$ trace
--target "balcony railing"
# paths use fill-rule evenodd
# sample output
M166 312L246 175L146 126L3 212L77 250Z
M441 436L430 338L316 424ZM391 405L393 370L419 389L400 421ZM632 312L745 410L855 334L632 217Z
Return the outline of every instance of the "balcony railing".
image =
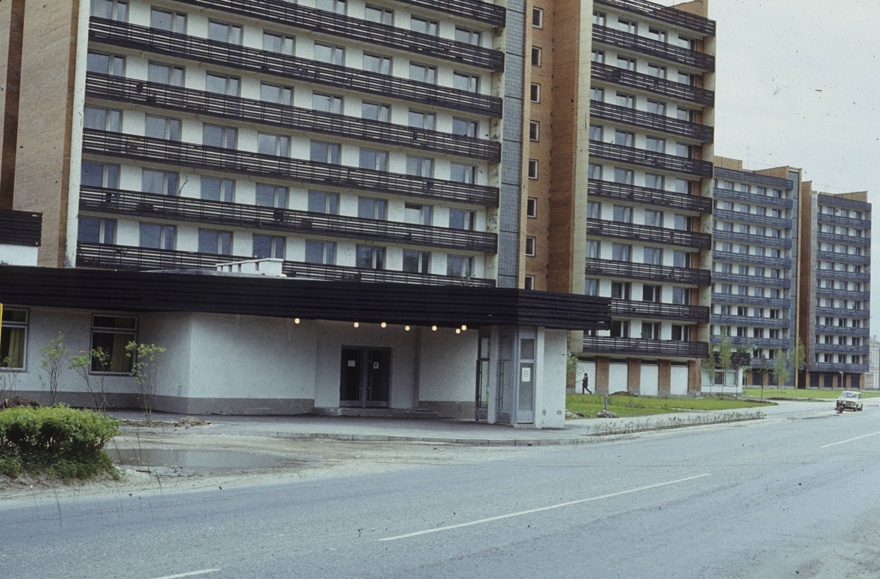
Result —
M841 372L846 373L865 373L869 371L869 367L868 363L862 364L824 363L813 363L812 365L808 364L808 370L815 372L823 372L836 374Z
M641 242L662 244L673 246L702 249L711 249L711 236L707 234L626 223L593 219L587 219L587 235L621 239L636 240Z
M505 25L506 10L501 6L488 3L483 0L397 0L402 3L412 5L421 8L444 13L489 24L500 28Z
M790 341L786 339L759 338L740 336L730 336L730 344L735 347L744 347L757 346L760 342L760 347L774 349L784 349L789 347ZM720 343L720 339L713 337L713 343Z
M414 246L442 248L485 253L497 253L497 239L496 234L360 218L233 203L203 200L187 197L169 196L115 189L82 187L80 198L80 209L84 212L115 215L130 215L147 218L254 228L263 231L274 231L333 238L346 238L388 242Z
M717 283L723 283L744 284L753 286L782 288L789 289L793 281L787 278L778 278L760 277L748 275L717 272L713 272L713 281Z
M713 253L713 261L718 262L725 262L750 264L772 268L790 269L792 266L792 260L788 258L777 258L714 250Z
M633 279L701 286L707 286L711 284L711 273L707 270L662 266L619 261L586 258L585 274L589 276L598 276L604 278L616 278Z
M592 354L610 354L644 356L653 356L679 358L705 358L708 354L708 344L704 342L691 342L660 340L646 340L630 338L620 338L589 336L583 336L584 352Z
M816 297L826 297L838 299L843 299L859 301L866 301L870 300L870 292L858 291L853 291L819 287L816 290Z
M791 300L779 298L769 298L734 294L712 293L712 303L748 306L755 306L773 308L787 308L791 306Z
M820 353L851 354L862 354L867 355L870 348L868 344L860 345L856 346L852 345L816 343L818 344L814 344L814 351Z
M714 314L711 317L711 323L721 325L731 325L764 328L791 328L792 320L784 318L772 318L748 316L718 315Z
M824 269L817 270L817 277L823 279L840 280L858 282L870 282L871 273L867 272L850 272Z
M303 30L328 34L338 37L444 60L495 71L503 70L505 56L502 52L431 35L413 32L403 28L381 24L279 0L263 0L259 2L243 2L239 0L176 0L180 3L262 20Z
M398 174L247 152L143 137L120 133L86 130L83 137L83 153L161 164L243 174L258 177L279 179L316 185L428 199L442 200L486 207L498 205L498 192L497 188L441 180L421 178Z
M214 270L217 264L253 258L248 257L199 253L79 242L77 246L77 267L130 270L137 271L171 269L205 269ZM302 262L284 261L282 270L285 275L302 279L355 281L377 283L393 282L435 286L462 285L477 287L494 287L494 281L488 279L468 278L423 274L386 270L362 269L353 267L313 264Z
M682 27L708 36L715 35L715 21L669 7L646 0L595 0L595 4L607 6L628 13L636 14L669 24Z
M857 310L849 308L819 307L816 307L815 312L817 316L830 316L843 318L866 319L870 319L870 310L868 309Z
M590 140L589 152L592 157L674 172L685 173L702 177L712 177L712 163L704 161L664 154L637 148L617 145Z
M655 77L649 75L595 62L591 62L591 79L641 90L709 107L714 106L714 93L708 90Z
M686 66L701 69L705 71L715 71L715 57L709 54L699 52L682 47L632 34L604 26L598 26L594 25L592 29L592 43L602 43L633 52L671 61L680 66Z
M611 313L613 317L629 317L653 319L678 320L688 323L709 323L710 312L708 307L700 306L673 304L612 299L611 304Z
M817 325L814 332L818 335L838 335L851 336L870 337L871 332L869 327L863 327L855 328L847 326L821 325Z
M42 213L6 210L0 210L0 244L37 247L41 245Z
M257 74L274 76L287 79L410 101L474 114L500 118L502 111L501 99L491 96L345 67L194 37L105 19L91 18L89 41L152 54L157 54L199 62L228 69L248 71Z
M715 218L741 223L748 223L760 225L764 225L782 229L790 229L792 224L790 220L785 218L768 216L728 210L716 209L714 213Z
M668 207L705 214L712 213L712 199L685 194L605 181L590 179L588 192L590 197L628 201L634 203Z
M695 140L699 142L712 142L714 138L714 127L680 120L662 115L654 114L630 108L597 101L591 101L590 106L591 118L600 119L626 124L649 129Z
M871 204L867 202L838 195L818 194L817 199L819 206L824 206L837 207L847 209L853 209L858 211L862 211L867 214L870 214L871 210Z
M857 255L823 251L817 251L816 254L818 260L840 263L863 265L870 265L871 261L871 255ZM817 269L817 277L823 277L825 272L831 270Z
M818 240L821 241L854 246L871 246L871 238L862 236L863 237L836 234L819 231L816 235Z
M731 231L715 230L713 233L713 239L721 241L728 241L755 244L771 247L777 247L787 249L792 249L792 240L788 238L772 237L758 237L754 235L746 233L736 233Z
M817 215L817 223L822 224L830 224L839 225L861 229L870 230L871 219L863 219L853 218L819 212Z
M749 203L789 209L793 208L793 200L784 198L772 197L749 192L744 192L718 187L714 187L714 197L717 199L722 199L739 201L743 201ZM716 179L718 176L719 168L715 167Z
M127 103L141 106L255 123L283 131L292 129L346 139L351 139L483 160L495 163L500 161L500 143L435 131L356 118L348 116L236 97L116 76L88 73L86 88L87 97Z

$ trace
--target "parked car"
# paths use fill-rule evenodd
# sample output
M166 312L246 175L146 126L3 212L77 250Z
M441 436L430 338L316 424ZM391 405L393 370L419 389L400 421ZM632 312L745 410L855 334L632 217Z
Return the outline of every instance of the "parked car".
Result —
M863 400L861 392L849 391L843 391L837 399L837 406L839 410L842 406L843 409L851 409L855 411L863 411Z

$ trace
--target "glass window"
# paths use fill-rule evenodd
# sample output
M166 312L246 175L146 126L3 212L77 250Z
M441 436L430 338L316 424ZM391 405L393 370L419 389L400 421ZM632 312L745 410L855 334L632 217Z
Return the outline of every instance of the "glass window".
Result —
M460 183L473 184L475 181L476 168L472 165L468 165L452 162L454 163L450 163L450 180L456 182Z
M240 92L240 79L237 77L213 73L208 73L206 76L206 91L208 92L230 96L239 96Z
M255 204L258 206L282 208L287 208L287 203L289 192L288 187L257 183L256 188Z
M449 227L453 229L470 230L474 230L475 226L476 216L474 211L458 209L449 209Z
M115 234L117 227L116 220L91 217L80 217L78 231L77 239L81 242L103 244L115 244L116 240Z
M261 83L260 94L260 100L267 102L288 106L292 105L293 88L289 87L286 87L264 83Z
M117 132L121 132L121 122L122 112L119 110L109 109L92 106L86 106L84 110L84 115L83 124L85 129L92 129L104 131Z
M128 8L128 2L124 0L91 0L90 15L96 17L123 22L127 22Z
M29 314L28 310L8 307L4 307L2 313L2 324L0 324L0 369L24 369L25 365L28 330L28 320Z
M232 254L232 231L221 231L210 229L202 229L200 228L198 232L198 249L199 253L230 255Z
M363 101L362 104L362 118L364 119L382 122L390 122L390 112L391 108L389 104L374 103Z
M404 210L404 222L410 224L425 225L429 226L432 225L432 206L412 203L405 203Z
M479 92L479 76L458 72L453 72L453 88L464 91L475 93Z
M140 235L139 246L143 248L147 248L167 250L174 250L176 245L176 227L172 225L167 225L152 223L140 223L139 230Z
M312 108L317 111L339 114L343 113L343 96L331 95L317 93L313 93L312 100Z
M318 141L311 141L310 146L310 161L333 164L339 164L340 160L340 152L341 146L336 143L330 143Z
M124 57L120 56L89 52L87 56L87 71L90 72L116 76L124 76L125 70L125 61ZM153 80L151 77L149 80Z
M387 200L368 197L358 197L358 217L366 219L387 220Z
M258 259L273 258L284 259L285 255L286 238L279 236L273 236L254 234L252 241L252 257Z
M212 41L240 45L242 41L242 30L241 26L222 23L214 21L209 21L208 26L208 39Z
M409 76L410 80L432 84L436 84L437 72L436 67L423 64L414 63L410 63Z
M430 252L427 252L415 250L403 250L403 271L411 273L428 274L430 273Z
M316 0L316 6L318 9L327 11L342 15L346 14L346 0Z
M363 70L370 72L386 75L390 75L392 71L392 60L390 57L365 53L363 54Z
M471 256L455 255L447 255L447 276L467 278L473 276L473 259Z
M361 148L359 154L359 167L363 169L386 171L388 170L388 152L384 151L364 148Z
M234 127L227 127L207 124L203 124L203 144L206 146L230 149L235 149L237 146L237 129Z
M327 193L319 191L312 191L310 190L308 194L308 212L338 215L339 211L339 196L335 193Z
M372 269L381 270L385 269L385 247L378 247L361 245L357 245L356 250L356 267L363 269Z
M235 180L227 179L203 176L201 178L201 197L203 200L218 201L229 203L234 202Z
M160 10L155 7L151 9L151 22L150 26L154 28L180 34L186 34L186 27L187 17L185 13L174 12L170 11Z
M342 66L344 65L344 48L339 46L328 45L316 42L314 45L313 56L314 60L325 63Z
M137 317L117 316L94 315L92 319L91 338L91 349L100 353L92 358L91 373L130 373L132 369L132 358L125 352L125 347L129 342L137 341Z
M477 121L473 121L461 118L453 117L453 123L452 134L474 138L477 136L478 125Z
M410 29L414 32L435 36L438 34L439 25L437 21L419 18L417 17L412 17Z
M632 246L627 244L612 243L612 260L619 261L623 261L627 262L631 261L632 251Z
M91 161L83 161L81 168L81 186L87 187L104 188L109 188L114 189L119 187L119 166L114 164L99 163Z
M433 178L433 170L434 168L433 159L429 158L407 155L406 162L406 174L426 178Z
M481 31L456 26L455 33L455 40L464 43L479 46L481 45Z
M435 130L436 122L436 115L432 113L416 111L411 110L409 113L409 126L416 128L430 130Z
M142 174L142 192L173 196L178 194L179 175L176 173L150 169L143 169Z
M365 8L364 18L366 21L373 22L390 26L393 25L393 10L381 7L367 5Z
M295 52L295 39L293 36L264 32L263 35L263 50L290 56L294 56Z
M265 133L258 133L258 152L261 154L284 157L290 157L290 137L283 135L277 135Z
M335 265L336 261L336 246L335 242L312 240L305 240L305 263L329 265Z
M147 137L179 142L181 139L181 120L147 114L145 117L145 136Z

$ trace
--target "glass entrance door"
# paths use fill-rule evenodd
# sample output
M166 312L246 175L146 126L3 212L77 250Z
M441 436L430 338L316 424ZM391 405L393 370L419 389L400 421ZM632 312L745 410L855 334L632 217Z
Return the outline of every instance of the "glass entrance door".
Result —
M390 369L391 353L390 349L382 348L346 347L342 348L340 394L340 406L349 407L388 407L390 395Z

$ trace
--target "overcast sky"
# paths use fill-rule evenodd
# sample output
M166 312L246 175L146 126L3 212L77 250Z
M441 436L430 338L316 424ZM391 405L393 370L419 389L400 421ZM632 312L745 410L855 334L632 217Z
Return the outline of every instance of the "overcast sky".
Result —
M804 180L812 180L814 189L830 193L869 191L869 200L880 212L880 34L880 0L709 0L709 17L717 22L717 74L715 155L743 159L748 170L787 165L804 169ZM872 335L880 335L880 270L872 273ZM873 235L872 255L880 255L880 233ZM660 0L667 6L674 2Z

